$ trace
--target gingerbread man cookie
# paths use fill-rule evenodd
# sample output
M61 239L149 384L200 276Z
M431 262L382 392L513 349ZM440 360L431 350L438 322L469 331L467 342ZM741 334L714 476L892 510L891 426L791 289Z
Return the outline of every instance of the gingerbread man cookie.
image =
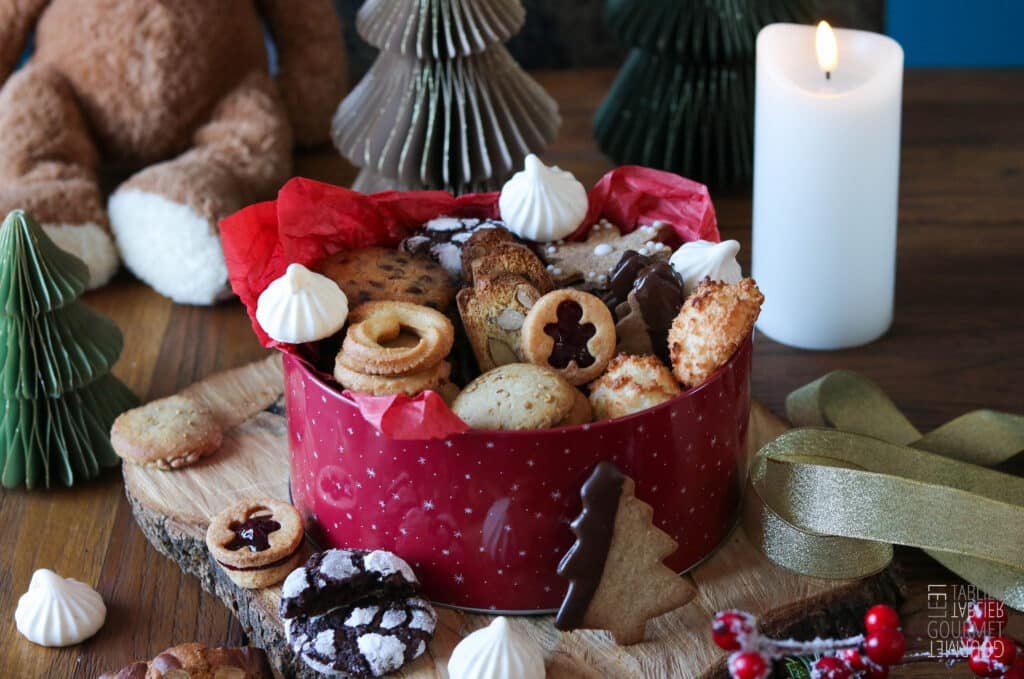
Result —
M601 300L588 293L572 289L554 290L540 298L527 315L522 328L522 352L531 363L553 369L574 385L585 384L602 374L615 352L616 342L615 322L609 310Z

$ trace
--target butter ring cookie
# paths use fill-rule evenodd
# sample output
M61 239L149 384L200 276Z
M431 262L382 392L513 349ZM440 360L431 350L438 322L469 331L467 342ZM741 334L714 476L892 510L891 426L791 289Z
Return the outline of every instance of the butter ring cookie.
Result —
M419 372L442 361L451 351L454 339L454 327L446 316L430 308L404 302L379 301L364 303L350 313L350 323L338 361L351 370L373 375L391 376ZM413 342L399 341L409 336L416 338Z

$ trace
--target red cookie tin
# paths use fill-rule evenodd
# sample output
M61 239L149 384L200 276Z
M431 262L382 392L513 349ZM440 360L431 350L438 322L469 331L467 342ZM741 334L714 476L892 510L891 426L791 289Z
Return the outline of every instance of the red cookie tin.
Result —
M546 612L558 608L567 584L555 572L560 559L575 539L568 525L581 509L580 486L600 460L610 460L635 481L636 495L654 507L656 524L675 538L680 547L665 563L681 572L704 560L729 533L738 516L750 405L750 372L752 341L748 339L723 368L705 383L657 407L620 419L540 431L473 431L433 440L394 440L382 434L363 417L355 403L316 373L305 361L286 353L284 357L285 389L291 460L292 501L304 516L311 536L321 545L391 550L410 562L420 578L427 596L438 603L465 608L516 613Z

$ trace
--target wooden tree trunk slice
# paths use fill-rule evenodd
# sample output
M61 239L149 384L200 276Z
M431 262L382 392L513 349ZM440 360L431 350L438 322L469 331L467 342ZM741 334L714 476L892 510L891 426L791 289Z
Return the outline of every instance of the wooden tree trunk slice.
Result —
M225 430L224 444L218 453L189 468L170 472L127 464L123 468L126 493L140 528L154 547L200 581L203 588L219 597L234 612L254 645L263 647L284 676L308 679L319 676L297 660L286 643L278 609L280 587L249 591L235 586L209 556L203 540L210 516L239 499L258 495L288 499L288 453L286 425L282 407L283 387L280 359L276 356L213 376L182 390L210 407ZM891 570L861 581L822 580L798 575L772 564L750 542L739 527L710 558L690 572L700 591L692 603L648 623L646 642L630 647L618 647L605 632L585 631L560 634L552 625L552 616L511 617L514 626L538 641L548 653L547 676L554 679L616 677L725 677L725 654L710 642L709 621L717 610L739 607L758 616L768 633L808 635L856 631L863 609L870 603L899 601L900 584ZM420 679L444 679L450 652L464 635L489 623L493 618L439 607L438 630L425 655L392 676ZM748 448L750 455L789 426L756 401L752 407Z

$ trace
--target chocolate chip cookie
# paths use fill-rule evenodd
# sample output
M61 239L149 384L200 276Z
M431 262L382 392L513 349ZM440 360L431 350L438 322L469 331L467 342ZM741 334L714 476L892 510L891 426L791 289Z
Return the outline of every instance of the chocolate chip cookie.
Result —
M443 311L452 299L455 291L448 274L443 267L426 255L402 252L379 247L369 247L339 252L318 264L316 270L335 281L343 290L352 306L375 300L389 300L410 302Z

